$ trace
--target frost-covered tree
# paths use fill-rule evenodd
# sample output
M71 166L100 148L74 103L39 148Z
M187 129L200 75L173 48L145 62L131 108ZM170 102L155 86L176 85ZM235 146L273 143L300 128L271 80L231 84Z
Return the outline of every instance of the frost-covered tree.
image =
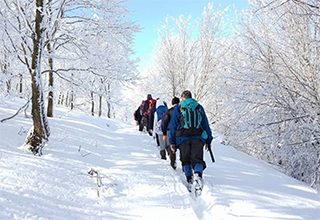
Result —
M49 92L48 97L48 116L53 116L54 90L60 95L55 98L73 108L79 105L86 105L92 92L101 96L109 94L109 101L111 93L106 90L104 95L100 87L101 82L108 82L109 88L112 83L126 82L134 80L136 76L136 70L135 61L132 57L133 51L133 34L139 30L138 26L126 18L127 12L122 1L117 0L107 1L97 0L89 2L85 0L60 0L56 1L46 0L32 2L25 0L6 0L0 3L1 8L0 12L2 44L0 53L4 55L0 58L2 70L1 75L1 85L11 90L13 82L22 86L22 82L31 79L32 112L34 125L28 136L29 149L35 154L41 154L41 150L50 135L45 106L45 92ZM60 85L54 87L53 81ZM28 98L28 94L23 95Z
M33 126L28 135L27 139L27 143L30 147L28 148L35 154L42 154L41 150L44 144L48 139L50 133L45 111L43 87L42 88L41 64L43 57L43 50L46 39L46 32L47 10L48 2L45 0L38 0L34 2L24 1L11 1L5 0L2 4L1 18L7 42L5 44L9 49L6 51L11 51L24 65L30 76L31 80L31 86L32 90L31 94Z
M173 96L179 96L183 90L188 89L193 91L194 96L198 101L205 102L209 99L209 94L213 98L218 98L218 94L212 95L218 87L217 82L219 79L219 75L223 75L226 55L228 50L228 43L225 38L225 31L224 20L227 9L223 10L214 9L213 4L210 3L203 11L201 19L197 22L192 23L190 17L186 18L183 15L177 18L167 17L164 23L159 30L159 40L154 51L152 64L147 71L150 72L147 85L150 85L150 91L157 93L162 93L164 97L170 100Z
M191 60L191 56L190 51L192 43L191 34L192 36L192 29L190 19L183 16L178 17L180 18L167 17L163 25L159 30L159 41L156 47L153 59L153 64L149 71L153 73L151 77L151 84L156 90L166 93L169 97L178 95L181 91L187 87L187 80L190 74ZM158 83L159 81L164 83Z
M248 153L257 156L281 167L289 174L294 177L315 186L319 185L319 144L318 140L319 130L318 123L319 107L319 95L318 90L319 80L318 73L319 63L318 50L319 46L318 23L319 18L311 13L309 6L300 1L288 1L280 3L275 1L252 1L250 11L244 14L240 23L238 35L233 44L233 55L226 87L228 91L229 99L224 104L225 117L217 126L231 144Z
M94 96L98 95L100 104L103 98L109 101L107 106L114 104L110 102L111 98L107 88L114 83L133 81L136 77L136 60L132 59L133 49L133 34L138 31L139 27L129 20L126 19L127 11L122 1L100 1L92 2L87 6L87 1L83 1L81 5L77 7L70 5L66 18L69 25L67 29L73 34L73 40L62 46L68 50L76 51L76 54L73 53L69 58L73 64L57 70L60 76L65 79L70 79L69 74L71 73L78 77L76 84L82 87L81 92L87 89L91 100L91 91ZM87 78L91 78L88 82Z
M228 8L222 10L215 8L212 3L209 3L207 7L204 8L201 18L197 23L199 34L193 47L191 50L191 55L194 59L192 63L192 75L189 79L189 88L192 89L195 99L202 103L206 108L207 113L212 120L217 120L218 105L221 101L220 91L223 87L223 79L228 61L228 53L230 43L226 37L226 24L225 26L226 15Z

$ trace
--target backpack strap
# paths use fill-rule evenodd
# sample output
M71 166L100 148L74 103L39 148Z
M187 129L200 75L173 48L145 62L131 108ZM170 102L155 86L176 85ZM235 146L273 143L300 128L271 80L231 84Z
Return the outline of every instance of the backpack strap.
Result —
M196 110L195 113L196 111L195 118L195 122L197 122L196 126L195 126L197 129L200 128L202 120L202 116L200 108L200 105L198 105L195 110Z
M190 118L190 111L188 109L184 108L181 107L181 112L183 117L182 117L184 121L184 128L187 129L190 127L192 126L190 125L189 127L189 123L188 119Z

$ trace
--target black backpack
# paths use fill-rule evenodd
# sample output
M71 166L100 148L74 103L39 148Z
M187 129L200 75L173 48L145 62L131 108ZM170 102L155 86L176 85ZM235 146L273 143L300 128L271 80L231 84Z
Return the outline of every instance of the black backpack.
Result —
M202 115L200 109L200 105L196 105L198 106L194 109L185 107L184 108L180 106L180 129L176 132L176 136L197 136L201 135L203 131L202 124Z

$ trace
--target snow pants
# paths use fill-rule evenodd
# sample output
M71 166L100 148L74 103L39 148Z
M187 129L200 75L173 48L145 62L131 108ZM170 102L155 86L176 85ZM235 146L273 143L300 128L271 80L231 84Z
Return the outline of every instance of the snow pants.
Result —
M191 176L192 174L191 167L195 170L193 171L200 173L202 176L202 172L206 167L205 161L203 159L203 150L204 146L203 142L199 139L193 138L195 139L188 139L182 142L178 147L180 151L180 159L184 167L186 176Z

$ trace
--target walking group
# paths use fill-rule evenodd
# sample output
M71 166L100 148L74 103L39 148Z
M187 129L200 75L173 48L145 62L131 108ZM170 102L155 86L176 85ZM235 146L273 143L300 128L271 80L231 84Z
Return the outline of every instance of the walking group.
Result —
M173 97L171 103L171 107L168 109L167 103L160 99L153 99L150 93L147 95L147 99L143 101L136 111L134 113L134 118L139 126L139 131L143 131L144 129L155 139L160 152L161 159L166 160L168 155L170 160L170 164L173 169L177 168L176 159L176 153L178 149L180 152L180 159L187 183L187 187L190 192L194 189L196 196L200 196L203 185L203 181L202 178L204 169L206 168L206 164L203 158L203 152L204 146L212 155L211 148L211 143L213 139L212 134L206 114L203 107L194 99L193 99L190 91L186 90L181 95L181 100L177 97Z

